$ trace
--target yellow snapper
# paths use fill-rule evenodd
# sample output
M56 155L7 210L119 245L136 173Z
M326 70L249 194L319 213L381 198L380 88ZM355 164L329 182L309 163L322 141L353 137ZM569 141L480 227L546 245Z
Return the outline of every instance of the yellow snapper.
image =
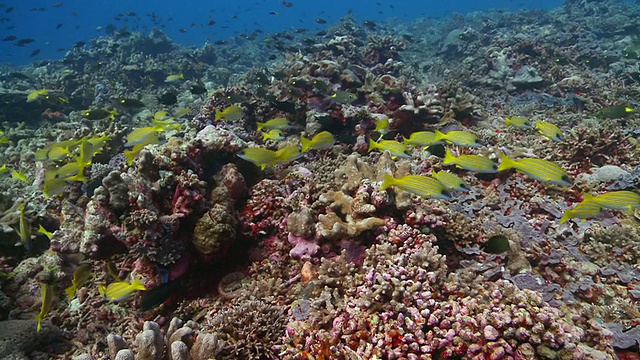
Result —
M588 194L584 194L584 201L590 201L596 203L603 208L618 210L626 210L631 211L635 208L640 207L640 195L632 191L613 191L595 196Z
M457 157L453 156L453 155L449 149L446 149L446 153L443 162L444 165L455 165L459 168L467 170L474 171L480 173L496 173L497 165L490 159L486 157L478 155L461 155Z
M404 137L403 138L404 143L408 145L417 146L422 146L426 147L442 143L441 141L436 139L436 135L434 132L426 131L413 132L408 139Z
M49 284L45 283L41 283L41 294L40 298L41 304L41 309L39 313L36 317L37 325L37 332L41 332L41 324L43 320L51 309L53 302L53 292Z
M165 82L168 83L173 83L178 82L184 79L184 74L171 74L173 75L169 75L165 78Z
M376 120L376 127L375 125L374 131L380 133L381 137L388 133L389 132L390 122L389 118L385 115L379 114L375 114L377 115Z
M15 179L19 180L23 182L28 182L28 180L25 174L14 169L15 170L11 170L11 177Z
M257 130L259 131L263 129L274 129L285 130L291 127L288 121L285 117L277 117L272 119L265 122L257 122Z
M31 248L32 243L31 238L31 225L26 218L25 213L25 206L22 202L19 207L19 229L16 231L20 238L22 244L28 252Z
M78 289L82 287L92 276L91 266L85 263L80 265L74 272L72 280L72 285L64 290L65 291L70 301L74 297Z
M563 136L563 132L554 124L550 122L546 121L542 121L538 120L535 125L535 129L538 129L541 134L550 139L556 141L561 141Z
M388 151L392 156L392 158L401 157L411 157L406 152L408 149L406 145L395 140L382 140L378 142L373 141L370 137L369 142L369 147L368 152L377 149L383 152Z
M477 136L471 132L465 131L460 131L456 130L450 131L445 134L437 130L435 132L435 140L440 141L444 140L452 144L464 147L478 147L482 145L477 142Z
M433 171L432 176L433 177L442 183L447 190L454 190L469 191L470 188L463 179L452 173L444 171L434 172Z
M36 160L40 161L49 160L59 160L65 157L70 155L70 151L68 146L66 147L59 146L55 143L51 145L36 151L35 156Z
M35 90L29 93L27 97L27 102L31 102L35 101L48 94L48 91L45 89L41 89L39 90Z
M561 225L570 219L579 218L584 220L588 218L592 218L595 217L601 213L602 207L597 203L593 201L589 201L585 199L585 200L578 204L574 207L565 211L559 222Z
M263 170L268 166L272 166L277 164L280 160L278 154L274 151L267 149L259 147L250 147L242 150L242 153L238 154L237 156L258 166Z
M274 141L278 140L282 140L284 138L283 133L283 131L279 129L273 129L267 132L262 132L263 140L263 142L270 140Z
M238 121L242 118L243 114L243 110L240 106L234 105L230 105L230 106L221 111L217 109L216 110L215 122L222 120L227 121Z
M443 199L450 199L450 196L445 187L441 182L434 178L428 176L416 175L409 175L399 178L394 178L391 174L386 173L380 189L384 190L392 186L396 187L416 195L423 197Z
M130 166L135 158L141 151L145 146L152 144L156 144L160 142L157 132L153 132L144 138L144 141L138 142L134 144L132 150L125 150L124 152L127 163Z
M278 160L276 164L292 161L298 158L302 155L299 146L295 145L284 147L275 152L276 156L277 156Z
M522 127L530 127L530 125L527 119L523 117L515 116L517 117L510 117L512 118L507 117L505 118L505 122L507 126Z
M501 171L510 169L514 169L519 172L539 181L560 185L571 186L571 180L563 169L553 162L537 158L526 158L519 160L514 160L503 154L501 157L501 163L497 171Z
M40 224L38 230L37 228L37 232L42 234L44 235L50 240L52 239L53 233L47 230Z
M335 139L332 133L328 131L323 131L313 136L312 140L303 136L302 135L300 139L303 153L311 149L318 150L322 150L331 148L335 143Z
M126 299L130 296L137 291L143 291L147 288L141 283L140 279L136 278L131 283L124 281L116 282L109 284L106 288L104 285L100 285L99 288L100 293L110 302L118 302Z

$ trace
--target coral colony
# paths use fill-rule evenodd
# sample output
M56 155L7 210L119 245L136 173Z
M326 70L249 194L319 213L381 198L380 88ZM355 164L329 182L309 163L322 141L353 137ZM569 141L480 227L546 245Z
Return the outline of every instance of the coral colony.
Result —
M640 336L640 185L639 102L640 6L628 2L569 0L557 11L485 12L399 24L363 22L347 16L317 35L301 32L260 34L267 42L245 38L184 50L161 33L115 33L74 48L60 61L28 66L16 73L3 69L1 201L3 235L0 245L0 358L22 359L637 359Z

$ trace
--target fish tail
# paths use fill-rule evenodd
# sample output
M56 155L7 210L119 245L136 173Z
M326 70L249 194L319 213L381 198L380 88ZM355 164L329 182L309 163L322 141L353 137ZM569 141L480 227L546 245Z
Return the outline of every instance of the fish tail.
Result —
M396 183L396 179L390 174L389 173L385 173L384 179L382 184L380 188L380 190L384 190L392 186Z
M516 161L515 161L504 154L502 154L501 157L501 162L497 169L498 172L514 168L518 167L517 166L517 165Z
M407 145L411 145L412 142L410 141L411 140L403 136L402 139L403 137L403 143Z
M266 142L269 137L269 134L265 132L262 132L262 138L263 142Z
M562 224L569 220L571 218L570 211L571 210L566 210L568 211L565 211L559 222L559 224Z
M136 154L134 151L126 150L124 152L127 163L127 165L131 166L136 155Z
M76 289L74 285L71 286L65 289L65 291L70 301L75 295Z
M512 119L508 117L506 117L505 120L506 125L510 126L511 124L512 126Z
M223 112L218 109L216 109L215 122L222 120L223 116ZM260 130L260 127L258 127L258 130Z
M447 148L445 154L445 158L444 156L443 163L444 165L455 164L456 159L451 152L451 150Z
M41 330L41 326L42 318L39 313L38 317L37 315L36 317L37 323L37 332L40 332Z
M311 144L311 140L303 136L300 137L301 145L301 150L303 153L307 151L310 148Z
M369 152L377 148L378 148L378 143L377 143L371 138L369 138L369 147L368 152Z
M257 122L257 130L259 131L263 129L266 125L266 123L261 122ZM219 111L218 109L217 112Z
M435 137L436 141L439 141L446 140L446 134L443 133L438 130L435 130Z

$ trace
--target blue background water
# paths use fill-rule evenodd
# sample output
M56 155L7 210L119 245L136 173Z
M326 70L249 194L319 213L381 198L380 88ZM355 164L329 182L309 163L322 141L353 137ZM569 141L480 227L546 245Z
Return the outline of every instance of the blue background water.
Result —
M406 0L401 2L388 0L326 0L322 1L292 0L293 7L286 7L278 0L241 1L237 0L213 1L141 0L137 1L71 0L60 0L60 7L54 7L57 1L34 0L1 2L0 11L0 39L13 35L19 38L32 38L36 41L23 47L15 46L13 42L7 41L0 42L0 62L23 64L38 60L62 58L74 43L105 35L96 27L112 24L119 28L129 24L128 30L148 32L151 28L163 25L163 31L177 43L200 46L207 40L212 41L231 38L241 32L247 34L258 28L266 32L279 32L303 27L313 31L334 23L351 9L356 19L379 21L391 18L410 20L421 17L443 18L454 12L464 13L494 8L513 10L528 8L552 9L561 5L563 0L496 0L490 1L464 0ZM114 20L118 13L136 12L135 16L120 16L120 20ZM327 25L321 25L314 21L319 18L326 19ZM38 55L29 57L35 49L42 49ZM154 11L157 21L153 23L150 15ZM207 25L212 20L216 21L215 25ZM15 8L7 13L9 7ZM278 12L277 16L269 13Z

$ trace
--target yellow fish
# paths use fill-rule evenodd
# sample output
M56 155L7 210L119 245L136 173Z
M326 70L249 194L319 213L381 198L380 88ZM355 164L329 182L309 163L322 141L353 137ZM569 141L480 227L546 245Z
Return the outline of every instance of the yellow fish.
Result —
M311 149L318 150L322 150L331 148L335 143L335 139L332 133L328 131L323 131L313 136L312 140L303 136L302 135L300 139L303 153Z
M586 200L586 197L585 200L577 204L574 208L568 209L565 211L559 222L561 224L565 223L567 220L577 218L583 219L583 221L588 218L592 218L595 217L601 213L602 207L598 203L591 201Z
M237 156L258 166L263 170L268 166L272 166L278 163L280 159L276 152L268 149L257 147L250 147L242 150L242 153L237 155Z
M275 153L278 158L277 164L292 161L300 157L302 154L299 147L296 145L291 145L293 146L284 147L276 151Z
M373 141L370 137L369 142L369 147L368 152L377 149L383 152L388 151L392 156L392 158L401 157L411 157L406 153L408 149L406 145L395 140L382 140L378 142Z
M144 141L138 142L135 144L131 150L125 150L124 152L127 163L130 166L135 158L145 146L152 144L156 144L160 142L157 132L153 132L144 138Z
M19 180L23 182L28 182L28 180L25 174L16 170L11 170L11 177L15 179Z
M380 138L381 138L386 134L389 132L390 125L390 121L388 117L385 115L378 114L376 121L376 125L374 129L374 131L380 133Z
M104 296L107 301L111 302L118 302L126 299L130 296L137 291L143 291L147 288L141 283L140 279L136 278L131 283L124 281L111 283L106 288L104 285L100 285L99 288L100 294Z
M259 131L263 129L274 129L285 130L291 127L288 121L285 117L276 117L276 118L269 120L265 122L257 122L257 130Z
M444 140L452 144L464 147L478 147L482 145L477 142L477 136L471 132L465 131L460 131L456 130L450 131L445 134L437 130L435 132L435 137L436 141L440 141Z
M584 201L590 201L596 203L603 208L618 210L626 210L631 211L635 208L640 207L640 195L632 191L613 191L595 196L588 194L584 194Z
M537 158L526 158L519 160L514 160L503 154L501 158L501 163L497 171L501 171L509 169L514 169L519 172L539 181L560 185L571 186L571 180L565 171L559 166L553 162Z
M478 155L461 155L455 158L452 153L449 149L446 149L446 153L443 162L444 165L448 165L453 164L460 168L481 173L496 173L497 165L490 159L486 157Z
M37 323L37 332L41 332L41 326L42 320L46 317L52 306L53 300L53 292L50 288L50 285L46 284L47 283L42 283L40 301L41 299L41 309L39 313L36 317Z
M563 132L554 124L547 121L542 121L538 120L535 125L535 129L538 129L541 134L550 139L556 141L561 141L563 137Z
M52 239L53 233L47 230L40 224L38 230L37 228L37 232L42 234L44 235L50 240Z
M454 190L469 191L470 188L463 179L452 173L444 171L434 172L433 171L432 176L433 177L442 183L447 190Z
M78 289L82 287L92 276L91 266L86 263L80 265L74 272L72 280L72 285L65 290L69 300L72 300L76 293Z
M169 75L165 78L165 82L168 83L173 83L178 82L184 79L184 74L172 74L174 75Z
M31 248L32 243L31 238L31 225L26 218L25 213L25 206L22 202L19 207L19 228L17 232L21 240L21 242L28 252Z
M230 105L230 106L221 111L217 109L216 110L215 122L222 120L227 121L238 121L242 118L243 114L243 110L240 106L234 105ZM257 129L260 130L260 128Z
M413 132L408 139L404 137L403 138L404 143L408 145L417 146L422 146L426 147L442 143L441 141L436 139L436 135L434 132L426 131Z
M445 199L450 199L450 196L445 187L441 182L434 178L428 176L416 175L409 175L399 178L394 178L391 174L386 173L380 189L384 190L392 186L396 187L422 197Z
M273 129L267 132L261 132L263 137L263 142L265 142L268 140L276 141L277 140L281 140L284 138L282 130L278 129Z
M31 102L35 101L48 94L48 91L45 89L41 89L39 90L35 90L29 93L27 97L27 102Z
M530 127L530 125L527 119L523 117L515 116L517 117L507 117L505 118L505 122L507 126L522 127Z

